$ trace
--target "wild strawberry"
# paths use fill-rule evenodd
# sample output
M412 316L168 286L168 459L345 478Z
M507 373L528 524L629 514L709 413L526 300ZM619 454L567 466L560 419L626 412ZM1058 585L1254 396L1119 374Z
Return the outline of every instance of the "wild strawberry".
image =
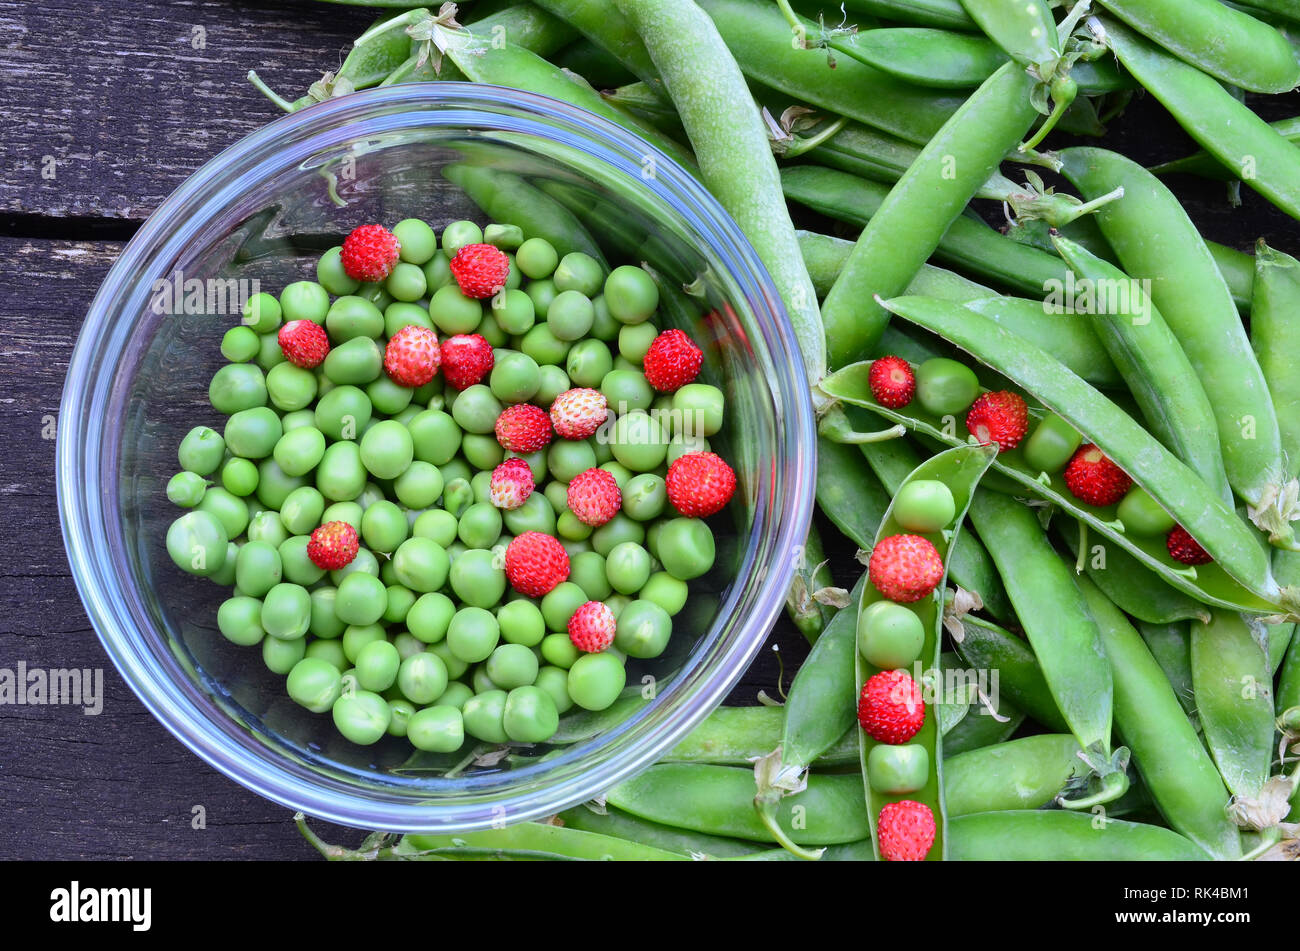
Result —
M542 597L568 578L570 565L568 555L563 546L556 538L540 532L528 531L514 537L507 547L504 560L507 577L514 590L528 597Z
M400 243L392 233L379 224L368 224L354 229L343 242L340 255L340 260L346 274L355 280L366 282L376 282L385 279L399 259Z
M879 672L868 679L861 690L858 707L858 721L863 730L878 742L893 744L906 743L921 729L925 718L925 705L919 685L904 669Z
M581 522L590 526L598 527L610 521L618 512L621 505L621 492L614 476L604 469L592 468L576 475L567 486L567 506Z
M869 373L869 385L874 399L883 406L891 408L900 408L909 404L915 394L916 384L914 373L907 361L899 357L890 355L873 361Z
M357 531L351 524L343 521L331 521L320 526L312 532L307 547L307 554L313 564L324 570L336 570L344 568L352 562L359 550L359 539Z
M604 650L612 644L616 629L616 620L612 610L600 601L588 601L579 607L568 621L567 628L571 643L580 650L589 653L596 653Z
M489 499L494 506L500 509L510 510L517 509L525 503L534 490L535 484L531 469L524 459L513 457L504 461L493 469L490 482Z
M1071 493L1085 503L1102 507L1118 504L1132 486L1132 479L1117 465L1108 458L1096 445L1088 443L1083 445L1074 453L1063 472L1062 477Z
M296 366L309 369L319 366L328 354L330 347L327 333L323 327L311 320L293 320L280 327L277 338L281 349L286 359Z
M1167 548L1171 557L1178 562L1189 565L1198 565L1210 563L1213 559L1207 551L1181 526L1175 526L1167 535Z
M506 253L492 245L480 243L467 245L458 250L449 263L449 267L462 293L469 298L482 299L491 297L504 286L509 274L510 263Z
M652 342L643 361L644 375L653 388L661 393L670 393L695 380L703 361L703 353L685 333L677 329L671 329L660 333Z
M481 334L459 334L451 337L441 343L440 350L442 372L447 384L458 390L463 390L482 381L494 365L494 352L489 342Z
M417 325L409 325L400 329L387 343L384 356L384 366L390 378L401 386L416 388L429 383L438 371L441 360L440 349L435 331Z
M874 546L869 559L869 580L887 599L902 603L918 601L930 595L943 578L944 566L935 546L922 536L913 534L900 534L884 538Z
M928 806L911 799L886 804L880 811L877 823L877 833L881 857L887 861L923 861L933 845L936 835L936 822L932 812Z
M736 477L733 469L719 456L711 452L696 452L683 454L669 467L665 480L668 498L679 513L687 517L709 517L724 508L733 496L736 486Z
M599 390L588 388L573 388L562 393L554 400L550 409L550 417L556 433L564 439L577 440L585 439L594 434L605 421L609 412L606 398Z
M547 446L552 438L552 429L549 415L540 407L530 404L518 404L507 407L499 416L495 425L496 438L503 449L522 454L534 452Z
M1007 391L983 393L976 399L967 414L966 423L968 430L981 443L995 443L1004 451L1014 449L1025 436L1028 426L1028 416L1025 401L1017 394Z

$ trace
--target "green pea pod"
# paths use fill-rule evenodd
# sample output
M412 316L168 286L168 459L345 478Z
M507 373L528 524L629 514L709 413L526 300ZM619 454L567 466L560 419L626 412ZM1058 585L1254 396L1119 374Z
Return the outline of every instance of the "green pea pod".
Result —
M940 29L919 27L869 29L836 48L858 60L902 80L929 87L952 89L970 89L979 85L1006 62L1007 57L996 45L983 37Z
M836 56L833 69L824 50L797 48L792 42L791 27L774 4L752 3L747 0L703 0L701 4L747 78L829 112L873 126L920 145L925 144L961 105L962 96L922 89L901 81L846 56ZM806 34L816 36L816 24L803 20ZM678 25L665 24L680 33Z
M1087 578L1080 578L1079 583L1091 615L1098 623L1114 684L1115 722L1154 801L1171 827L1217 858L1238 858L1241 853L1239 832L1226 816L1228 792L1166 677L1140 636L1124 616Z
M589 833L599 834L694 857L728 858L751 855L762 850L762 845L731 838L684 830L647 821L609 807L599 813L582 804L557 815L565 827Z
M1203 177L1224 180L1238 180L1239 169L1234 165L1225 166L1213 156L1202 150L1190 155L1151 167L1150 172L1161 176L1169 174L1193 174ZM1293 117L1270 123L1271 128L1294 145L1300 143L1300 117Z
M354 89L368 88L379 84L410 57L412 40L405 31L391 30L374 37L371 41L353 46L336 73L335 80L343 79Z
M1064 365L1096 387L1110 389L1123 386L1124 379L1099 337L1092 322L1052 313L1041 300L1000 296L977 299L966 304L969 308L1003 326L1016 335L1034 343L1057 356Z
M1296 653L1296 625L1290 621L1268 625L1268 642L1270 671L1275 674L1281 669L1285 669L1285 659ZM1279 550L1274 554L1273 563L1274 572L1281 585L1300 584L1300 553ZM1278 712L1300 703L1300 690L1288 690L1288 679L1284 674L1278 691L1277 704ZM1296 697L1291 703L1282 703L1290 697Z
M1028 97L1033 82L1017 65L1008 63L981 85L922 150L919 156L882 202L865 227L838 280L827 295L822 308L830 366L839 367L866 356L878 342L890 315L873 298L891 297L902 291L938 246L942 238L1007 152L1028 130L1035 114Z
M964 635L956 643L957 652L971 668L996 672L999 696L1004 696L1038 723L1055 732L1068 732L1070 728L1063 717L1031 648L1023 639L983 619L971 616L964 619Z
M1089 148L1062 150L1063 173L1087 198L1123 186L1125 197L1098 210L1096 220L1129 276L1148 283L1148 295L1172 330L1200 380L1216 416L1223 459L1229 483L1244 501L1260 510L1253 518L1262 527L1269 525L1281 544L1292 535L1281 514L1270 502L1284 474L1278 421L1264 378L1219 269L1176 196L1140 165L1107 150ZM1167 253L1171 245L1181 249L1177 256Z
M843 6L848 10L869 13L891 21L912 24L975 31L977 27L958 0L844 0Z
M1210 752L1229 791L1240 797L1257 798L1269 774L1273 754L1274 715L1267 655L1244 618L1232 612L1216 611L1209 624L1193 622L1191 628L1191 667L1198 712Z
M1042 350L1016 338L997 325L958 306L932 299L910 298L885 302L893 312L942 336L1023 387L1092 442L1151 495L1214 559L1214 567L1269 606L1296 603L1296 592L1283 592L1270 572L1269 557L1253 531L1212 490L1121 409ZM1069 511L1085 514L1092 526L1127 548L1173 583L1197 585L1188 592L1206 596L1211 576L1218 583L1217 571L1196 570L1192 577L1172 560L1161 541L1129 537L1111 516L1102 520L1097 513L1113 513L1113 509L1097 509L1070 503ZM1039 482L1040 472L1031 480L1044 490L1056 485L1057 476ZM1023 475L1023 469L1007 467L1008 474ZM1069 491L1052 492L1059 499Z
M889 504L889 497L858 448L818 437L818 454L817 496L819 508L858 548L868 549Z
M661 758L659 762L694 763L708 763L716 765L749 766L757 758L767 754L780 743L786 719L786 707L757 705L744 707L719 707L682 741ZM845 731L814 760L819 767L836 768L857 763L857 735L847 727Z
M1300 380L1296 373L1296 361L1300 359L1300 329L1295 316L1300 313L1300 260L1271 248L1261 240L1256 247L1255 272L1251 308L1250 339L1277 415L1287 475L1294 478L1300 471Z
M964 717L942 736L945 758L955 756L1001 744L1016 732L1026 719L1025 714L1003 698L999 700L997 717L987 714L982 704L974 703ZM952 814L951 805L947 809Z
M801 252L818 296L824 296L837 278L853 247L852 241L805 231L796 231ZM996 291L951 271L925 263L908 286L909 293L963 302L980 298L998 296Z
M1209 75L1166 54L1124 26L1108 19L1097 37L1116 53L1122 65L1165 107L1196 142L1226 166L1238 172L1238 177L1287 214L1300 219L1300 151Z
M995 453L990 446L965 446L942 452L921 463L905 480L899 491L910 483L925 480L941 482L951 491L955 505L955 517L943 531L924 533L910 531L895 520L892 504L877 533L876 544L899 534L922 534L934 547L944 564L945 577L952 547L980 478L987 469ZM865 785L866 809L874 837L879 811L888 803L909 799L927 805L935 817L936 835L926 860L939 860L945 856L945 841L941 757L942 743L937 715L933 709L909 744L921 745L928 752L929 766L923 787L903 793L879 791L870 780ZM932 684L932 691L942 691L942 672L938 669L943 613L943 580L931 595L903 606L918 616L926 638L914 664L915 682ZM861 692L864 684L881 671L855 650L856 675L855 695ZM863 775L869 777L868 762L873 749L885 745L863 730L859 737ZM869 580L863 590L857 624L862 625L862 613L870 604L887 599Z
M688 859L688 855L617 837L560 826L524 821L501 828L451 834L420 833L407 835L404 842L412 852L437 852L445 849L482 848L485 858L497 852L531 852L543 856L559 855L588 860L659 861L679 861Z
M1230 505L1233 496L1224 467L1214 409L1191 364L1165 319L1137 284L1119 269L1059 234L1052 239L1058 251L1091 296L1096 312L1090 321L1136 399L1153 434Z
M1158 624L1139 622L1138 629L1147 648L1163 672L1188 718L1199 734L1199 718L1196 714L1194 693L1191 670L1189 625L1185 622Z
M652 766L605 793L606 803L639 817L668 826L719 835L765 842L776 841L753 807L754 785L752 769L698 764L661 764ZM782 799L777 819L791 840L802 846L815 846L858 841L871 834L863 803L862 777L855 773L838 775L811 775L805 790Z
M1300 638L1293 636L1283 662L1280 666L1280 673L1275 704L1275 712L1279 717L1286 711L1300 706Z
M660 76L647 49L630 22L607 0L537 0L536 5L555 17L567 23L590 41L605 50L637 76L662 104L669 101Z
M1037 809L1050 804L1072 779L1082 778L1088 771L1079 754L1081 749L1074 737L1067 733L1031 736L944 758L944 791L946 808L951 816L1020 809Z
M963 7L978 26L999 47L1024 67L1047 63L1061 55L1056 21L1046 0L962 0Z
M952 859L971 861L1205 861L1210 857L1190 840L1164 827L1060 810L1015 810L1004 812L988 812L950 819L950 850Z
M1248 14L1235 10L1216 0L1100 0L1101 5L1147 40L1159 45L1193 67L1224 82L1251 92L1285 93L1300 85L1300 66L1290 44L1282 33ZM1207 43L1205 37L1213 37L1215 42Z
M1031 296L1040 296L1052 281L1064 282L1068 268L1058 257L1008 238L981 221L965 215L958 215L943 235L934 253L937 260ZM798 166L781 169L782 187L788 199L834 219L862 226L867 225L880 208L889 192L887 186L836 170L814 166Z

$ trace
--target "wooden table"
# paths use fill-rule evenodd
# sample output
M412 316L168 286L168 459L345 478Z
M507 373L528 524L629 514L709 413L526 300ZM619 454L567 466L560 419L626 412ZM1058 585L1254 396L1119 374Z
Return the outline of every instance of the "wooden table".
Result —
M343 58L349 45L373 18L368 11L301 0L261 4L239 0L98 0L94 2L0 0L0 36L4 36L4 174L0 178L0 406L0 513L10 538L0 565L0 667L104 668L104 712L86 717L78 707L0 705L0 858L308 858L316 855L293 830L289 812L252 794L199 761L155 721L110 667L74 590L61 540L54 491L54 428L70 353L91 297L121 249L147 215L199 165L280 113L243 78L250 67L291 98ZM1188 205L1208 236L1246 250L1261 235L1287 251L1300 251L1296 225L1245 191L1245 208L1231 210L1219 186L1188 183ZM1156 106L1133 107L1115 133L1126 153L1171 157L1188 150L1187 139ZM752 703L758 689L775 692L778 665L766 650L731 701ZM828 549L840 583L852 582L854 547L827 528ZM787 675L807 651L799 635L783 620L772 637L786 658ZM1270 100L1268 119L1300 113L1295 95ZM357 838L342 830L326 830L336 839Z

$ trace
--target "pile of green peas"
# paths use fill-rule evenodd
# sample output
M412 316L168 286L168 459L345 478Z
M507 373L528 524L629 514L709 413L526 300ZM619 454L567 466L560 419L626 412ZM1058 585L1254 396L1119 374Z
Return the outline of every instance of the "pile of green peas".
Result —
M661 396L647 382L641 364L654 337L659 288L642 267L605 265L580 251L561 255L551 243L508 225L453 221L438 238L428 223L410 218L394 226L401 258L383 283L360 284L345 273L337 246L320 257L314 279L291 283L278 295L256 294L220 343L225 363L209 382L209 402L227 418L222 432L198 425L179 444L180 471L167 484L168 499L188 511L173 522L165 539L170 557L183 570L235 589L216 614L220 634L237 645L260 648L267 669L285 677L288 696L315 714L330 713L340 734L358 745L404 736L416 749L451 754L472 740L493 744L546 742L569 709L605 710L625 691L627 658L650 659L664 653L692 580L712 569L716 550L712 530L700 519L676 517L664 487L667 467L685 452L706 450L722 422L723 392L700 382ZM493 434L497 418L508 405L529 401L548 409L558 395L574 387L598 388L610 405L610 422L586 441L555 440L526 459L538 487L520 508L502 511L489 502L491 470L508 457ZM417 390L398 385L383 371L384 341L412 323L441 335L481 334L494 349L494 366L481 382L457 392L439 376ZM540 599L510 590L503 555L512 537L531 531L556 536L570 555L569 577ZM486 241L508 253L510 274L502 292L483 302L460 293L448 263L462 246ZM610 471L622 491L622 510L598 529L580 522L567 506L567 482L594 466ZM326 328L332 348L320 367L305 370L285 360L276 336L282 323L309 319ZM609 605L618 622L614 644L598 654L578 651L565 630L574 611L593 599ZM353 525L362 546L347 567L326 573L307 555L311 532L332 520Z

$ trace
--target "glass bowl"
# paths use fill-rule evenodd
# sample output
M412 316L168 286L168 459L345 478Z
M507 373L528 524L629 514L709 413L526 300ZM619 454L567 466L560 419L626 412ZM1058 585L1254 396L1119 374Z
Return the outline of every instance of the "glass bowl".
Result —
M767 272L733 221L695 179L635 135L561 102L498 87L438 82L357 93L281 118L212 159L168 198L127 246L94 299L71 361L59 416L58 491L63 533L75 582L95 630L119 672L152 713L186 746L226 775L273 801L330 821L372 829L465 831L545 816L599 794L664 754L726 697L760 647L783 604L811 515L815 479L814 420L791 328ZM206 399L224 331L239 321L239 295L314 277L315 259L359 224L421 217L438 229L459 218L506 221L545 210L538 227L570 227L576 215L616 264L646 262L676 289L659 318L688 331L706 350L705 377L726 390L726 428L710 440L739 473L736 500L713 521L719 549L716 569L695 582L664 657L629 668L630 713L618 723L567 715L561 724L588 724L581 742L515 751L502 761L463 770L396 739L361 748L338 736L328 715L314 715L292 702L257 650L231 645L215 629L216 608L229 591L176 569L164 547L167 525L180 513L164 496L180 439L193 425L224 425Z

